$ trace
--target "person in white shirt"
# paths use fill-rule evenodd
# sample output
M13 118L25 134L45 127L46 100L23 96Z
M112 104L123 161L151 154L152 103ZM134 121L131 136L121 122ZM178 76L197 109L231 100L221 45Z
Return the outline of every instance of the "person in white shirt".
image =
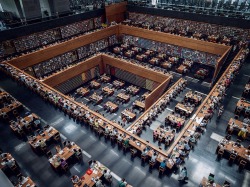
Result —
M158 154L154 153L151 158L151 162L155 162L157 157L157 155Z
M109 181L111 180L112 176L110 172L110 171L105 169L104 171L104 175L103 173L105 179Z

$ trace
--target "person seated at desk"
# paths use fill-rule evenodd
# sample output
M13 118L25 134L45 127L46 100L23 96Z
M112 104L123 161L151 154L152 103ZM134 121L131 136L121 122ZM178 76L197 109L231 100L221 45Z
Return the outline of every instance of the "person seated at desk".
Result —
M198 141L196 139L192 134L189 139L191 145L193 146L193 144L194 144Z
M191 150L189 149L191 149L189 145L185 140L184 144L184 148L186 152L189 151Z
M69 147L70 149L71 145L71 142L69 141L64 141L63 144L64 147Z
M241 147L241 144L238 142L234 142L233 146Z
M80 156L82 153L81 149L73 149L73 151L74 151L76 156Z
M175 157L175 163L177 167L182 163L182 161L180 157Z
M42 139L38 141L38 144L41 148L46 147L46 140L44 139Z
M23 183L24 180L25 182L26 178L22 175L18 177L18 183L21 184Z
M67 165L67 163L65 159L60 159L60 161L61 167L65 167L63 166Z
M110 134L110 130L108 126L105 127L105 132L106 134Z
M2 159L8 158L7 157L8 153L2 153L0 156Z
M248 131L247 126L243 126L240 130L238 134L238 137L240 137L244 139L247 137L247 133Z
M75 176L72 176L71 180L73 184L77 184L82 181L80 179L77 175L73 175Z
M15 160L9 159L11 160L7 160L6 162L6 166L8 166L10 168L16 165L16 164Z
M250 124L250 119L247 117L246 116L243 120L243 123Z
M180 121L178 121L176 125L177 128L181 128L182 125Z
M120 187L126 187L127 183L124 178L122 180L118 182L119 186Z
M206 127L208 123L207 120L202 120L202 122L200 124L201 127Z
M115 137L116 136L118 132L117 129L114 128L110 133L110 136L114 136Z
M129 138L128 138L124 141L124 144L127 148L129 145Z
M160 167L164 169L166 169L166 160L164 160L160 163Z
M156 162L157 156L157 154L155 152L152 156L150 161L152 162Z
M7 115L6 112L2 111L0 111L0 117L3 117Z
M110 171L105 169L103 172L103 174L104 178L108 181L111 181L112 177L111 173L110 172Z
M119 134L117 138L117 139L120 143L123 139L122 134Z
M97 180L96 178L95 185L97 187L104 187L104 185L103 185L101 180L98 178Z
M99 167L99 163L95 160L93 160L92 162L91 160L90 168L93 169L98 168Z

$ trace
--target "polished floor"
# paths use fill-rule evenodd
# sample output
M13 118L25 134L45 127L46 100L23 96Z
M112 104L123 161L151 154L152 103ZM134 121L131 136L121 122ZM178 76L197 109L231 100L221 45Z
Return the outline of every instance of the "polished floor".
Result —
M225 109L222 117L219 121L214 117L208 126L206 131L199 141L197 145L186 160L185 166L187 167L189 180L187 184L178 183L178 172L169 175L159 176L157 169L149 170L148 164L142 164L140 158L131 159L130 153L123 153L123 151L118 149L117 145L112 145L110 141L105 141L104 137L100 138L91 131L88 127L83 124L78 124L63 113L51 105L47 103L34 93L24 87L19 85L2 73L0 76L0 86L25 105L28 109L37 114L43 119L45 123L50 124L62 133L62 140L67 139L75 142L85 151L83 157L83 162L75 165L70 168L70 172L63 175L59 175L51 169L47 157L43 156L39 156L32 151L27 141L19 139L12 133L8 125L2 122L0 125L0 147L6 152L10 152L16 159L24 173L30 176L36 183L40 187L67 187L72 186L70 179L72 175L76 174L80 176L84 174L88 166L87 161L91 159L95 159L99 161L109 168L115 175L117 179L124 177L129 183L135 187L155 187L198 186L203 176L208 176L209 173L214 173L216 182L222 185L225 180L230 182L232 187L245 187L250 186L250 172L245 170L241 172L238 171L238 165L232 165L231 167L226 159L217 160L215 152L218 142L218 138L213 137L225 137L225 131L229 118L234 116L233 112L235 108L237 101L241 97L244 87L250 76L250 63L248 58L248 63L246 63L232 85L227 92L227 95L224 101ZM196 86L196 90L206 94L208 89ZM117 186L117 182L115 179L112 186ZM243 145L248 145L250 141L245 141ZM235 134L232 139L237 139ZM189 85L193 85L191 80Z

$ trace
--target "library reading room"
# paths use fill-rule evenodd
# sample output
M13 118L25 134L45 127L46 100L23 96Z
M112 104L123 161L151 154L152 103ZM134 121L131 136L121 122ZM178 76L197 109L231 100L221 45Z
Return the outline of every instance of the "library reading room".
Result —
M0 182L0 187L250 187L250 4L249 0L103 0L0 0Z

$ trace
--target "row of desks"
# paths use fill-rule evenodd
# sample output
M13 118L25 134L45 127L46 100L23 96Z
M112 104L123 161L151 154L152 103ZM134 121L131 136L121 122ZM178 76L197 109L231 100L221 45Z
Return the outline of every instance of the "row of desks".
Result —
M61 162L60 160L62 159L66 161L68 160L75 155L75 151L73 150L77 150L81 149L80 147L73 142L71 142L71 146L66 146L52 157L52 158L49 159L49 161L53 169L58 170L61 166Z
M218 149L216 150L223 149L228 152L231 153L233 151L237 152L237 155L240 159L241 160L247 161L248 165L250 162L250 150L246 148L242 145L238 146L234 144L236 143L233 141L229 141L224 138L223 138L218 145Z
M10 161L14 161L15 163L15 165L17 165L16 161L12 156L10 153L4 153L7 155L4 157L0 156L0 168L1 170L5 170L6 166L7 168L6 162ZM36 185L32 180L30 177L23 177L23 180L18 182L19 183L15 186L18 187L27 187L27 186L31 187L35 187Z
M104 170L107 170L108 172L108 168L99 162L97 160L97 166L93 168L89 168L87 172L81 177L79 182L78 184L74 184L74 187L85 187L87 185L88 187L92 187L95 186L95 179L100 178L103 176L104 172ZM126 187L132 187L131 185L127 184Z
M50 126L48 129L46 129L41 133L35 136L30 138L29 143L31 147L34 151L39 151L37 150L41 148L41 145L40 145L42 141L46 143L52 140L54 140L55 137L59 135L59 131L55 129L56 128Z
M211 100L211 96L216 97L218 97L220 94L218 89L218 85L224 85L226 81L227 78L230 77L230 74L233 73L239 69L240 65L240 63L236 62L240 59L244 59L246 56L245 57L246 52L245 50L241 50L234 59L213 88L205 99L204 101L198 109L196 113L194 114L189 122L182 131L178 137L175 141L171 146L168 152L170 154L172 154L175 146L177 145L181 138L185 137L184 135L189 131L191 130L194 122L195 122L199 125L205 117L206 117L208 108L210 108L210 104L214 101Z
M149 114L151 113L154 107L160 107L161 103L161 102L163 99L164 98L173 90L180 84L184 83L185 81L185 80L181 78L182 79L180 79L172 86L171 87L171 88L166 91L150 108L146 110L144 114L133 123L127 130L129 130L131 132L136 132L138 128L142 126L143 124L150 116ZM181 118L180 117L181 123L183 123L184 125L185 122L186 121Z
M4 113L8 114L10 112L23 106L19 101L15 101L10 104L0 109L0 113Z
M22 121L21 119L16 120L18 121L17 122L13 121L10 121L10 125L11 129L15 132L18 132L19 128L20 129L24 130L22 129L26 128L24 123L23 120L27 123L29 125L31 125L34 121L35 123L37 119L38 121L39 117L34 113L30 114L24 117Z

